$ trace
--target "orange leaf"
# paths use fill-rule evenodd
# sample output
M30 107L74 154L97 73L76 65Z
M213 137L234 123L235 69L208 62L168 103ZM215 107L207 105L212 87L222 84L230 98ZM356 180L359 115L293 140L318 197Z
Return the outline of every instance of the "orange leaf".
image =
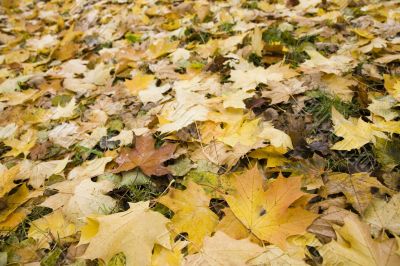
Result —
M231 195L226 195L225 199L228 203L233 213L250 232L258 238L277 245L282 249L286 249L286 238L290 236L305 233L306 229L318 215L297 207L289 207L299 198L306 194L301 191L301 176L286 178L280 175L273 183L269 185L266 191L263 188L263 178L255 165L253 168L241 175L237 175L234 185L236 192Z

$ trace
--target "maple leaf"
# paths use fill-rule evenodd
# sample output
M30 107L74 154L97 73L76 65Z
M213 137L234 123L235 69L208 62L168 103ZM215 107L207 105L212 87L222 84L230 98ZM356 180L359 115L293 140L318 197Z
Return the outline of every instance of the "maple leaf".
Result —
M224 265L248 265L247 262L261 254L264 249L246 239L240 240L236 240L231 238L222 232L219 231L215 233L213 237L207 237L204 241L204 245L201 251L197 254L190 255L185 258L184 265L188 266L193 265L217 266Z
M150 44L148 51L148 55L150 59L154 59L164 55L172 52L175 51L175 50L179 44L179 41L175 41L171 42L166 39L159 39Z
M162 165L163 162L171 158L176 148L176 144L167 144L158 149L155 149L155 140L150 136L141 136L136 138L136 143L134 149L128 148L122 148L119 156L115 161L120 165L113 171L116 173L133 169L139 167L147 175L155 175L159 176L164 175L169 173L168 168Z
M52 175L61 173L64 169L68 163L69 160L68 157L62 160L57 160L41 162L26 160L22 161L20 165L20 171L18 175L18 179L24 179L29 178L29 184L33 186L34 188L38 188L43 185L45 180Z
M266 69L262 67L246 66L245 69L237 69L231 70L230 80L234 81L233 82L232 87L238 89L242 88L246 91L255 89L257 85L261 83L266 84L270 82L277 82L294 77L299 74L294 70L290 69L288 65L284 65L283 63L278 63L273 65L272 65Z
M319 251L322 256L324 261L324 265L381 265L394 266L400 264L400 256L394 253L398 247L394 239L391 239L380 242L371 238L368 226L364 224L355 216L349 215L343 219L345 224L342 228L336 229L337 235L337 240L329 243L319 248Z
M374 196L371 191L372 187L376 188L381 194L387 193L390 195L395 192L391 190L382 185L375 177L371 177L368 173L357 173L353 174L341 173L333 173L328 176L327 180L328 180L325 184L325 190L322 195L330 194L334 194L342 192L346 197L348 201L352 204L355 209L361 213L365 210Z
M384 79L384 86L388 93L394 98L398 101L400 100L400 78L396 76L392 76L385 74L383 75Z
M287 152L287 148L281 147L277 147L270 145L272 146L268 146L258 149L257 149L248 154L249 157L259 159L267 159L267 162L266 167L272 167L281 166L288 162L288 160L283 155Z
M300 69L304 72L308 74L323 72L329 74L333 74L340 75L341 73L351 69L353 60L351 57L343 55L334 55L329 58L327 58L322 55L314 49L307 49L305 50L310 57L310 59L301 64Z
M9 169L7 169L4 165L0 164L0 198L1 198L12 189L16 186L18 185L14 183L15 178L19 172L19 165L17 165Z
M40 206L47 207L53 209L54 211L62 207L67 203L68 203L69 199L73 196L75 187L82 181L78 179L73 179L75 180L68 180L56 183L49 186L46 188L59 192L55 194L50 196L51 197L46 198L46 200L40 204Z
M169 132L176 131L185 127L196 121L204 121L207 119L208 109L205 105L206 98L202 95L185 88L184 89L182 85L175 88L176 95L175 96L176 100L166 105L163 112L158 117L160 122L160 126L158 129L160 132L165 133Z
M236 192L229 195L224 196L234 214L246 228L259 239L267 241L285 249L286 245L286 238L289 236L304 233L306 229L318 215L312 213L298 207L293 207L289 208L292 203L301 197L306 194L301 191L301 176L286 178L280 176L268 186L268 190L264 191L263 186L263 179L256 166L242 174L236 176L235 183Z
M114 158L110 157L103 157L101 158L94 159L92 160L86 161L81 165L74 168L69 172L67 178L70 180L81 180L89 178L100 175L104 173L106 164L112 160Z
M52 239L62 240L67 237L74 235L77 231L75 225L67 220L60 209L32 222L28 232L28 236L36 240L39 248L48 248L50 243L52 242Z
M0 222L2 222L6 220L10 214L11 214L20 206L32 197L29 192L29 190L26 185L25 183L24 183L16 189L16 191L10 195L7 196L2 202L6 208L1 209L0 212Z
M5 125L7 126L0 127L0 140L3 140L12 137L15 133L17 131L18 127L15 123L11 123L9 124Z
M51 119L54 120L60 119L63 118L68 118L73 116L75 108L76 108L76 102L75 98L72 98L70 102L63 107L59 105L60 106L58 106L52 110Z
M247 228L238 219L235 215L230 208L224 208L223 211L224 215L220 222L218 224L216 228L216 231L220 231L235 239L243 239L248 237L249 236L249 232Z
M391 198L389 202L387 202L381 199L374 199L365 211L364 213L363 220L370 224L372 233L374 236L378 236L379 232L382 232L383 229L386 229L395 234L400 234L400 194L398 193Z
M170 89L171 89L171 85L168 83L158 87L154 85L150 85L147 89L141 90L140 90L138 94L138 98L144 103L154 102L155 103L162 100L164 97L163 93L164 93Z
M90 243L81 258L92 259L100 258L107 262L118 253L123 252L126 258L126 265L150 265L152 252L154 245L158 244L168 249L171 249L169 232L166 227L169 220L162 215L149 209L149 202L140 202L136 203L130 203L130 208L126 211L104 216L89 217L89 222L86 226L82 228L82 235L79 244Z
M185 190L171 189L168 194L159 198L157 201L166 206L174 212L174 215L172 219L172 223L173 229L176 234L185 232L188 233L188 240L190 241L189 248L189 254L199 250L202 245L204 237L211 235L218 222L218 216L209 209L210 199L206 194L202 187L193 182L189 182ZM201 221L201 223L194 223L194 221Z
M186 247L187 243L187 241L178 241L174 243L173 242L171 250L157 244L154 247L154 249L151 261L151 265L154 266L173 266L182 265L184 255L182 251L182 249Z
M296 79L291 79L285 82L277 82L273 81L268 83L268 86L269 90L264 90L262 93L262 97L266 97L271 99L271 104L275 104L288 101L290 97L292 97L297 94L299 94L305 91L306 91L306 87L303 86L303 82Z
M127 80L126 79L125 84L128 89L132 94L132 95L137 96L139 92L146 89L150 86L154 79L154 75L141 74L136 74L131 80Z
M14 231L18 226L27 216L30 212L26 208L22 207L19 208L14 211L14 212L7 216L7 218L5 220L0 222L0 232L7 232Z
M387 121L393 120L395 118L399 116L399 112L397 110L391 109L396 106L394 105L398 102L391 96L389 95L378 98L373 98L371 104L369 104L368 108L373 114L378 115L382 117Z
M344 101L351 101L352 97L353 97L354 93L349 87L358 85L357 84L357 82L349 77L344 77L332 74L327 74L329 75L324 75L321 80L325 88L322 90L325 91L331 95L336 96L343 100Z
M332 119L334 126L334 133L338 136L343 137L344 139L334 144L330 149L343 150L348 150L357 149L361 147L370 142L375 143L377 137L382 138L387 138L385 134L378 129L374 124L368 123L364 121L360 118L359 119L351 118L347 120L332 106Z
M280 266L306 266L310 264L308 264L302 260L298 258L290 256L290 255L283 251L278 247L273 245L269 245L265 247L265 249L264 253L253 259L247 264L252 265L257 265Z
M37 131L33 129L28 129L25 133L21 135L19 139L14 138L10 138L3 141L5 145L9 146L13 149L3 155L4 157L9 156L17 156L22 153L26 156L29 152L30 149L35 145L37 138Z
M117 203L115 199L111 198L110 196L104 195L110 191L114 188L114 184L108 180L104 180L99 182L94 182L89 179L85 179L77 185L75 187L73 193L64 207L63 211L66 217L71 221L74 221L77 225L80 218L91 215L98 214L106 214L115 208Z

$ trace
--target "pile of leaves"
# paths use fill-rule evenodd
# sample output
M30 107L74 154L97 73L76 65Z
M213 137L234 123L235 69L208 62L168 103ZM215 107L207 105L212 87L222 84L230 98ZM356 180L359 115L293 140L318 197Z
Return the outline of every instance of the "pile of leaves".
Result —
M400 137L400 3L396 1L350 0L249 1L85 0L1 0L0 12L0 265L340 265L400 265Z

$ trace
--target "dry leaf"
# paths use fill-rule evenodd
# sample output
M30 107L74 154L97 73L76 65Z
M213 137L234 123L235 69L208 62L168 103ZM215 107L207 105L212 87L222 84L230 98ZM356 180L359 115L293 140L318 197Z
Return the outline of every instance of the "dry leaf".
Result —
M140 202L136 203L130 203L130 208L126 211L104 216L92 217L90 222L82 229L82 234L80 244L90 243L81 258L92 259L100 258L106 263L115 255L120 252L123 252L126 258L126 265L150 265L151 261L152 251L155 244L158 244L170 250L170 241L169 232L166 227L169 220L159 213L153 211L148 208L149 202Z
M209 209L210 200L211 198L207 196L202 187L190 181L187 186L186 190L171 189L168 194L159 198L158 201L173 211L174 215L172 219L172 230L176 236L177 235L184 232L188 234L188 241L190 241L189 248L189 253L193 253L200 250L205 236L210 236L218 222L218 216ZM193 222L195 221L202 221L198 224Z
M305 233L306 229L318 215L312 213L298 207L293 207L289 208L291 204L305 194L300 190L301 186L301 177L291 177L287 179L282 176L280 176L268 186L266 191L263 187L263 179L256 166L241 175L237 175L234 186L237 192L224 196L232 211L235 215L251 233L261 240L265 240L278 246L284 249L287 245L285 240L289 236Z
M116 173L133 169L139 167L147 175L159 175L157 176L168 174L169 172L168 168L162 165L163 162L171 158L176 148L175 144L166 144L158 149L155 148L155 140L150 136L141 136L136 138L136 143L134 149L128 148L122 148L119 156L115 161L120 165L113 171Z

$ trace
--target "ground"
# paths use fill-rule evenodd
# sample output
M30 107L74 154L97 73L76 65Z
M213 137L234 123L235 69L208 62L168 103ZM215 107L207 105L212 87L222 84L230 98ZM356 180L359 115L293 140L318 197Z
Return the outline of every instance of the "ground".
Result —
M0 265L333 265L400 265L400 171L400 103L400 5L398 1L350 0L199 1L61 0L0 0Z

